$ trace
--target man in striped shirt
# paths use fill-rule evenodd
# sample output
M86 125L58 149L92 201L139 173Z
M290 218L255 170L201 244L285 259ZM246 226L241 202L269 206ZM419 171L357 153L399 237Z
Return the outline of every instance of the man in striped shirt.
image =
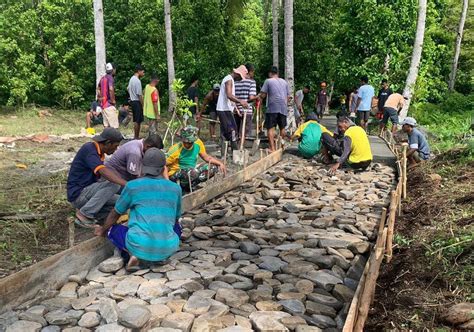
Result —
M235 94L237 98L241 100L245 100L250 103L256 99L257 91L256 87L256 83L254 79L255 67L249 63L245 65L248 71L248 79L244 79L240 81L235 81ZM237 110L235 114L234 113L236 123L238 128L238 135L241 136L242 132L243 116L246 116L245 137L249 136L252 126L252 117L253 109L251 104L248 108L244 108L241 104L237 104Z

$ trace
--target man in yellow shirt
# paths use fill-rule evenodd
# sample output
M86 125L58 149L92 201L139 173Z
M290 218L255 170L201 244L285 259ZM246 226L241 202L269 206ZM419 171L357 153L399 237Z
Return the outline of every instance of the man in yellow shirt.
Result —
M329 171L329 175L334 175L339 167L340 168L346 161L351 168L365 170L370 164L372 160L372 154L370 145L367 134L363 128L353 124L351 120L346 117L342 117L337 120L337 124L339 133L339 139L337 136L333 137L327 133L323 133L322 138L323 149L322 150L326 162L329 163L332 158L332 154L339 156L335 164L332 165Z
M152 74L152 76L149 84L146 85L143 95L143 106L144 116L149 122L149 134L156 134L158 125L156 121L160 119L160 106L159 93L156 87L157 83L158 85L159 80L156 74Z

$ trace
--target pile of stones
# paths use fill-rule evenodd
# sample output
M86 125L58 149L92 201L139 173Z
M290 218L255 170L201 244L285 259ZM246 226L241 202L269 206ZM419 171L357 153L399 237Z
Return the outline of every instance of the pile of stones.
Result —
M334 331L341 330L371 248L383 207L389 203L389 193L395 182L395 174L390 167L375 164L367 172L339 171L335 177L328 176L326 169L315 163L298 159L281 163L234 190L183 216L183 240L180 250L162 265L128 274L125 270L122 258L116 256L109 258L93 269L78 275L71 275L68 282L58 291L47 291L19 309L0 315L0 330L12 331L132 331L291 331Z

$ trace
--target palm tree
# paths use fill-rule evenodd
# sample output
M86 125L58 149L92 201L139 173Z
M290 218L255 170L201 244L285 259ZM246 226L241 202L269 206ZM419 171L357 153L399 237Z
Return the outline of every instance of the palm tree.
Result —
M284 31L285 53L285 78L289 85L290 89L290 95L293 96L294 92L294 50L293 17L293 0L285 0L284 5L284 21L285 27Z
M94 18L94 25L95 41L96 63L96 85L98 84L101 77L105 75L106 54L105 41L104 28L103 7L102 0L93 0Z
M167 61L168 73L169 97L169 110L172 111L175 106L176 102L176 93L173 91L172 86L175 79L174 57L173 50L172 32L171 21L171 11L170 0L164 0L164 18L165 22L166 44Z
M414 44L412 53L411 62L404 89L403 94L407 99L403 108L400 113L400 120L403 120L407 115L411 100L411 99L416 82L422 53L424 37L426 16L427 4L427 0L419 0L418 16L416 32Z
M463 35L464 27L468 10L469 0L463 0L463 6L459 23L458 30L456 38L455 50L449 82L448 87L450 91L454 90L458 61L461 49L461 44Z
M279 17L279 12L280 0L272 0L272 25L273 47L273 66L279 67L279 33L278 29Z

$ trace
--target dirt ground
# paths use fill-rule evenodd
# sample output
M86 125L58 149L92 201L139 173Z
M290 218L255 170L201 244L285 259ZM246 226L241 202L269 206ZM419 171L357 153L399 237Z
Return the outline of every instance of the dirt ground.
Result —
M403 203L403 216L396 221L394 257L390 263L383 265L377 284L375 299L366 326L366 331L377 331L389 329L404 330L431 330L439 328L449 328L438 318L440 313L455 303L472 301L474 268L473 244L474 240L474 162L467 160L464 151L453 151L438 157L433 161L416 168L409 174L407 199Z

